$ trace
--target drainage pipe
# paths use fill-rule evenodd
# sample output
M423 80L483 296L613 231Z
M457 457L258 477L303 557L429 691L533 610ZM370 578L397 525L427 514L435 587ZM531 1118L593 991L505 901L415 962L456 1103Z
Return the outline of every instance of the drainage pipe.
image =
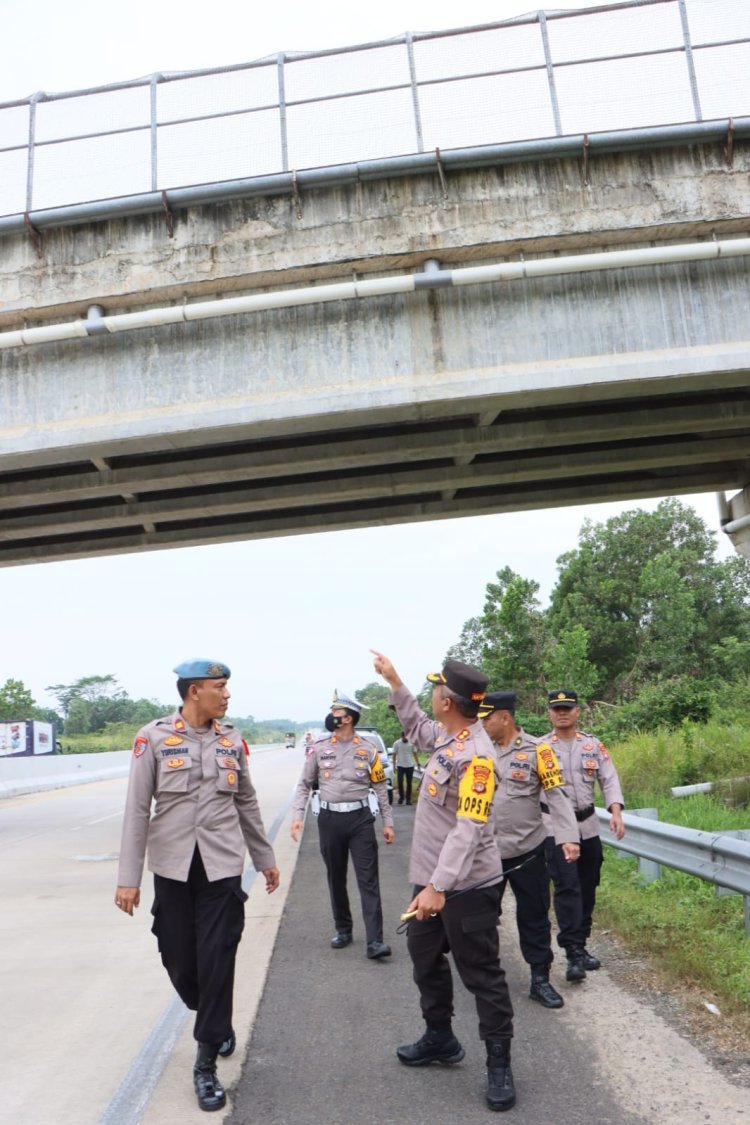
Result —
M280 290L105 316L100 305L90 306L88 319L0 333L0 350L83 337L242 314L253 312L412 292L421 290L518 280L569 274L746 256L750 255L750 237L727 240L662 246L554 257L444 270L435 261L427 261L422 273Z
M29 223L35 231L154 213L163 214L166 201L170 209L206 205L259 196L292 195L297 191L344 186L366 181L422 174L437 174L441 166L445 171L468 169L545 159L580 158L586 150L590 158L597 153L611 153L718 142L725 145L730 134L736 140L750 138L750 116L734 118L545 138L395 156L323 167L276 173L215 183L190 186L30 211L28 215L20 214L0 216L0 236L27 232Z

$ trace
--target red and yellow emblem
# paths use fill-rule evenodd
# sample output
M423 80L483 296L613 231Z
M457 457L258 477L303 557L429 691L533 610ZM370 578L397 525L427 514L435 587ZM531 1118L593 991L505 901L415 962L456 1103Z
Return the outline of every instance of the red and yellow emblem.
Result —
M457 817L465 817L477 821L486 823L489 817L495 788L495 775L491 759L486 757L474 757L469 763L459 782Z
M177 769L182 767L185 763L185 759L180 757L167 759L167 766L172 769Z
M133 750L134 755L137 759L144 753L148 745L148 739L144 736L137 736L134 743Z
M542 787L545 791L549 789L559 787L564 784L564 780L561 767L555 753L549 743L540 743L537 749L537 771Z
M237 761L233 758L229 757L223 758L223 763L225 767L230 768L237 769L238 765Z
M180 717L175 720L174 726L175 730L182 731L186 731L186 725Z
M178 746L184 744L184 739L178 736L174 735L170 735L165 739L164 746Z
M226 747L233 747L234 743L231 739L224 736L219 741L219 745Z

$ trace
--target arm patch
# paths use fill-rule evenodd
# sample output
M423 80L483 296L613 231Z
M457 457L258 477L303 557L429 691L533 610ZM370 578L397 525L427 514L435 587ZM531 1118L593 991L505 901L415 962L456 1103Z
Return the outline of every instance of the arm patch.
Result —
M490 813L495 787L495 776L492 760L485 757L474 757L465 770L459 782L457 816L469 818L476 821L487 822Z
M564 785L564 777L558 760L550 744L545 742L538 745L537 750L537 772L544 791Z
M379 754L376 753L374 762L372 764L370 770L370 780L376 784L385 781L386 777L385 773Z

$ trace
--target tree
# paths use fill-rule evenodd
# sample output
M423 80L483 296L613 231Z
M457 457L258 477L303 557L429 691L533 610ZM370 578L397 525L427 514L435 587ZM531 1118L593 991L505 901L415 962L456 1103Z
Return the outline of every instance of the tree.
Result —
M367 707L362 713L360 721L363 726L370 726L376 728L385 742L386 746L390 746L399 737L401 729L400 723L395 713L388 704L390 689L384 685L372 682L354 692L354 699Z
M509 567L505 567L497 573L498 582L487 584L485 603L481 624L484 640L481 662L482 669L488 677L491 690L515 690L521 706L534 707L539 694L540 674L545 654L551 643L549 632L538 598L539 584L531 580L522 578Z
M449 648L445 659L456 659L477 667L481 667L487 645L487 636L482 617L472 617L466 621L462 629L458 642Z
M598 670L597 692L604 700L630 695L647 681L682 674L705 679L718 674L717 645L731 635L742 641L750 639L749 562L738 558L721 563L716 561L714 536L694 511L673 498L661 502L654 512L628 511L597 525L587 520L582 529L578 548L558 558L559 579L550 599L549 623L556 637L575 624L583 625L589 637L588 659Z
M575 690L583 700L591 700L598 680L597 670L588 658L588 634L582 625L578 624L564 630L552 643L544 660L543 673L547 690L562 688Z
M22 681L9 678L0 689L0 720L21 720L35 717L35 705L33 697Z

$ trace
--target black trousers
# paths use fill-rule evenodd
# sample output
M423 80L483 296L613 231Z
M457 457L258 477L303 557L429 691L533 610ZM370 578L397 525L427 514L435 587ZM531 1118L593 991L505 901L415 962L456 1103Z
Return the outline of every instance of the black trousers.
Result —
M241 888L241 876L236 876L209 882L199 851L196 847L186 883L154 875L153 932L156 936L162 960L175 989L187 1007L196 1012L194 1036L198 1042L219 1044L230 1036L232 1025L233 990L236 952L244 926L244 904L248 896Z
M321 809L318 818L320 849L326 866L329 891L335 928L337 932L352 933L353 924L347 888L348 860L350 853L358 885L367 942L382 941L383 921L379 882L378 849L372 813L367 807L349 812L337 812Z
M408 925L407 942L413 965L413 978L419 990L421 1009L428 1028L443 1029L450 1027L453 1014L453 978L446 954L450 952L462 983L474 997L479 1021L480 1039L510 1039L513 1034L513 1010L504 972L500 964L497 921L500 901L500 883L493 886L468 891L446 901L444 909L434 917L422 921L412 920ZM414 896L424 888L415 886Z
M399 800L403 801L405 796L406 804L411 804L412 794L412 785L414 770L415 767L407 767L397 766L397 779Z
M559 930L557 937L558 944L567 951L584 946L591 934L593 913L603 858L603 848L599 835L592 838L580 840L580 857L575 863L566 863L561 846L555 844L553 837L548 837L545 842L548 867L554 888L554 908Z
M500 886L500 909L506 885L510 884L516 900L516 919L522 956L528 964L548 966L554 960L551 945L551 925L549 917L550 901L550 878L547 868L544 845L537 849L513 858L502 858L504 872L516 867L520 869L508 873Z

